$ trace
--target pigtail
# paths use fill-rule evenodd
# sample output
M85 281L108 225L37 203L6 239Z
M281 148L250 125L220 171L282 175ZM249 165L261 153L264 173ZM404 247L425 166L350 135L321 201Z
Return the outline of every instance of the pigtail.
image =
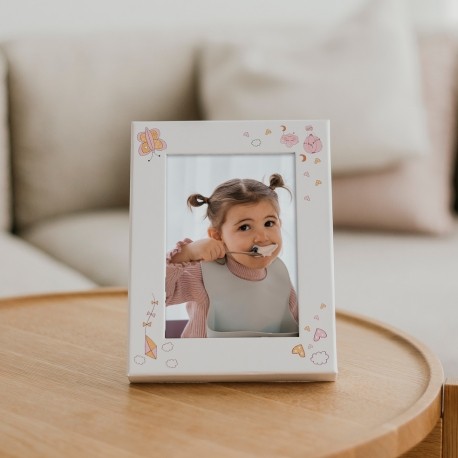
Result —
M278 187L286 188L283 178L280 174L274 173L276 174L272 174L269 179L269 188L273 190L274 190Z
M282 188L286 190L290 195L292 197L291 191L290 190L286 185L281 175L277 173L275 173L270 176L269 181L269 186L268 186L274 193L276 188Z
M209 204L209 198L205 197L200 194L193 194L189 196L187 200L187 204L190 209L193 209L190 207L199 207L205 204Z

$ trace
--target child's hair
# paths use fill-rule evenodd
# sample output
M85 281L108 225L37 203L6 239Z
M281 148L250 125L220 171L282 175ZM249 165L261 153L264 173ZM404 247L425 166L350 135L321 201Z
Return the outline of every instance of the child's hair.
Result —
M205 197L200 194L193 194L188 197L187 202L189 208L194 207L199 207L205 204L208 204L206 215L214 228L220 229L225 220L225 216L227 212L232 206L242 204L250 204L257 203L264 200L268 200L274 207L278 215L280 214L280 208L278 200L278 196L274 189L279 188L283 188L290 192L280 174L272 174L269 179L269 186L255 179L231 179L221 184L215 189L210 197Z

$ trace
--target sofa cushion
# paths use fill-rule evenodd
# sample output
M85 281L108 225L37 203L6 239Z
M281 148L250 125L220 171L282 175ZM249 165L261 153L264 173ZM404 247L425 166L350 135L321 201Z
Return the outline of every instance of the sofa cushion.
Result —
M254 37L237 37L207 44L202 50L200 58L200 76L203 112L207 119L331 119L332 165L334 173L349 172L385 167L407 157L417 157L427 153L429 144L418 68L418 52L408 22L400 12L398 0L374 0L365 3L354 16L346 17L332 28L310 26L305 28L260 33Z
M335 294L337 307L375 318L392 325L412 335L428 346L441 359L446 375L456 375L458 371L458 352L457 311L458 283L455 278L458 271L458 218L454 223L452 234L447 237L409 236L360 232L336 231L334 240L335 260Z
M334 224L338 227L404 231L434 234L443 234L450 230L452 225L453 187L452 183L453 163L455 156L455 136L457 131L455 125L456 107L456 58L458 54L458 45L448 34L421 35L419 42L423 81L423 89L428 118L428 129L433 145L428 155L414 160L405 160L387 170L333 177L333 208Z
M9 63L11 132L13 154L14 206L16 225L20 230L33 223L56 215L101 208L127 206L129 201L130 130L133 120L169 120L192 119L197 118L194 86L194 42L191 35L181 36L174 30L153 32L92 34L81 36L38 37L8 42L4 47Z
M22 233L24 239L38 247L58 260L77 270L98 284L104 286L122 286L127 287L129 272L129 215L127 210L113 210L88 213L78 213L68 216L57 217L43 222Z
M8 296L82 290L92 289L97 286L94 282L84 276L80 273L57 261L37 248L32 246L16 236L0 231L0 251L1 255L0 272L0 297Z

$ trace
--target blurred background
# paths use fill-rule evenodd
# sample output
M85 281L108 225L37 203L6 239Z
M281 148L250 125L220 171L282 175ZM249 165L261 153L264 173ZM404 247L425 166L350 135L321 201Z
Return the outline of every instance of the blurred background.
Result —
M159 0L43 0L39 2L34 0L0 0L0 39L10 38L25 34L34 34L38 32L107 30L123 28L154 28L180 24L187 26L213 28L217 29L223 24L283 24L287 25L300 24L306 25L310 16L319 21L323 14L327 16L326 21L333 18L338 21L342 14L351 14L364 0L328 1L324 2L296 0L290 0L283 2L272 0L241 0L228 2L219 0L196 0L192 1L180 0L163 1ZM422 27L441 27L445 25L458 25L458 8L456 0L399 0L404 2L415 24Z

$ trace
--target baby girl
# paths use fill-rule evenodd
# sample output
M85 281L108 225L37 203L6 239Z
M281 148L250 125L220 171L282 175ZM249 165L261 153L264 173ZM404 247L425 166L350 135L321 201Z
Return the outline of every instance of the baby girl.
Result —
M171 305L186 302L189 321L181 337L227 337L298 336L298 315L297 298L286 267L278 256L282 248L280 210L276 188L286 188L282 176L273 173L268 186L254 179L233 179L220 184L208 198L195 193L188 198L189 208L207 205L206 216L209 220L208 238L194 241L187 239L178 243L176 247L167 257L166 290L166 304Z

